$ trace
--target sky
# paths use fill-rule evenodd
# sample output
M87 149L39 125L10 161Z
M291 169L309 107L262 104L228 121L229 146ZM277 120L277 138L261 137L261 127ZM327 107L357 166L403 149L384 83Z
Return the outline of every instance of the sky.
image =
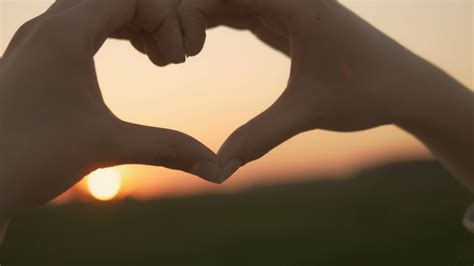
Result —
M209 30L205 48L199 56L188 59L185 64L159 68L151 64L145 56L135 51L127 42L114 40L108 41L96 56L98 77L106 103L117 116L124 120L141 124L180 130L196 138L216 151L232 131L268 107L284 90L288 77L290 63L289 59L256 40L250 33L223 28ZM120 195L142 198L170 195L179 195L212 191L233 191L259 184L269 184L294 181L303 178L337 177L352 174L364 168L397 160L431 158L430 154L418 140L394 126L385 126L379 128L357 133L335 133L318 130L302 134L282 145L263 158L244 167L224 185L216 186L182 172L146 166L122 166L117 168L125 182ZM473 88L473 18L474 2L470 0L348 0L340 2L406 47L437 65L471 89ZM2 53L17 28L23 23L44 11L53 1L39 0L0 0L0 53Z

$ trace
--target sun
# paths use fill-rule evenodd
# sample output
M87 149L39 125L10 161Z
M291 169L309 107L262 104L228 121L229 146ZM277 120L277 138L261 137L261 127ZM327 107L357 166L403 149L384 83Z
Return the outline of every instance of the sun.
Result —
M113 168L107 168L105 169L99 169L93 172L87 176L86 180L88 189L91 195L95 198L102 201L107 201L112 199L117 196L121 187L122 183L121 177L117 171Z

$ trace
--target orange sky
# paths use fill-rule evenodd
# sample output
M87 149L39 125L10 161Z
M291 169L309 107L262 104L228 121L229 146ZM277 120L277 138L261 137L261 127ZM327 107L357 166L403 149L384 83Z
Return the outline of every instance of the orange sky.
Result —
M149 125L176 129L190 134L216 151L224 140L233 130L270 105L284 89L288 76L289 60L260 43L248 33L219 28L210 31L203 53L182 65L160 68L153 66L146 57L132 50L128 43L109 40L96 57L98 74L104 97L111 110L124 120ZM415 158L427 158L429 154L418 141L395 127L387 126L365 132L342 134L318 131L302 134L272 152L264 158L241 169L229 182L222 186L212 185L184 173L160 168L137 166L123 166L118 168L124 179L122 194L142 198L164 195L186 194L206 190L227 191L262 183L286 182L291 177L309 175L315 176L348 174L364 167L392 160ZM469 0L361 0L341 2L407 47L438 65L470 88L473 88L472 66L473 62L473 2ZM52 1L0 0L0 52L2 52L15 31L23 22L37 15L48 6Z

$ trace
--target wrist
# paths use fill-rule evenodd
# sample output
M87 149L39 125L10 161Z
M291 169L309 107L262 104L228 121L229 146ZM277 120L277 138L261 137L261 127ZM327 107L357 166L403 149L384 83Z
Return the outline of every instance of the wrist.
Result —
M423 142L441 164L464 184L470 191L474 193L474 184L472 159L474 155L474 141L472 137L474 133L474 126L471 121L474 121L474 93L442 71L433 67L435 69L429 72L429 75L423 78L423 82L416 84L420 87L412 87L414 95L412 101L407 101L408 108L400 107L400 115L396 123L400 127L413 135Z
M432 72L428 77L428 80L418 83L417 87L413 87L413 96L407 100L407 108L400 108L398 117L395 122L400 127L410 131L415 131L424 129L429 130L436 130L456 132L463 131L466 126L466 122L471 121L474 101L472 92L440 70Z
M468 114L466 107L472 104L472 93L459 83L444 72L436 67L415 55L411 59L399 68L400 78L395 84L392 90L396 96L392 96L390 111L392 123L410 132L425 128L433 130L440 129L448 129L453 119L461 118Z

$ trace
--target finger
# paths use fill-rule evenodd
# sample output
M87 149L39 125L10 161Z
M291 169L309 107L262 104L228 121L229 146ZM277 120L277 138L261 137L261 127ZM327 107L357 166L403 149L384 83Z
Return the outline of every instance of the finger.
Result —
M221 161L222 169L222 182L229 177L242 166L261 157L279 145L297 134L307 130L308 118L297 100L285 93L278 101L265 111L232 133L219 150L218 154Z
M244 8L250 11L255 12L260 12L265 5L267 1L273 1L271 0L183 0L181 4L187 5L196 9L200 10L203 14L207 15L208 13L220 8L230 7L239 8Z
M185 62L186 55L185 50L183 44L182 32L179 20L177 15L171 15L166 18L158 29L153 33L153 37L157 45L161 51L166 51L162 54L165 56L166 61L177 64Z
M220 174L220 166L219 161L215 153L205 146L193 138L183 133L171 130L137 125L120 121L115 127L111 133L115 135L114 140L114 144L111 163L116 164L143 164L147 165L160 166L183 171L199 176L204 179L211 182L218 182Z
M148 33L145 33L141 36L143 36L143 40L145 49L145 52L148 56L151 62L158 66L162 67L167 65L171 63L171 62L167 60L163 53L154 40L152 35Z
M185 51L188 56L194 56L200 53L204 45L206 37L206 29L207 27L205 18L203 14L198 9L194 8L187 4L190 1L184 1L182 5L180 6L178 14L183 33Z
M144 31L145 35L151 35L156 45L151 45L148 37L144 44L148 51L153 51L153 54L149 55L153 62L160 61L160 66L169 64L170 63L181 63L185 61L186 55L184 47L181 28L177 13L180 1L176 0L162 0L158 1L154 0L141 0L137 2L137 13L133 20L132 24Z
M135 49L144 54L146 54L145 46L142 35L139 33L135 34L132 34L130 38L130 42Z

